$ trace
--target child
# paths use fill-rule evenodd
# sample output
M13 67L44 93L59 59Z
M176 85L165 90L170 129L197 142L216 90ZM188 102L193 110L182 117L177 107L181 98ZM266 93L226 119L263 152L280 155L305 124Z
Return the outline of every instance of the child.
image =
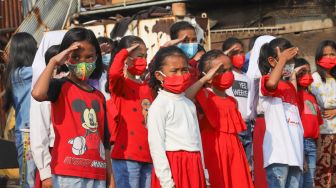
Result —
M242 70L243 64L244 66L245 56L243 47L243 43L239 39L235 38L229 38L224 41L222 48L223 52L228 51L230 48L235 47L226 54L230 57L233 67L234 81L232 87L226 91L228 95L233 97L237 100L239 112L240 112L247 127L246 131L239 133L239 137L241 141L245 151L250 168L251 173L253 170L253 165L252 142L252 138L253 124L252 120L250 116L250 112L252 112L247 109L251 106L248 104L248 100L250 88L250 80Z
M151 179L152 163L147 138L147 129L146 125L148 109L153 100L152 91L147 83L137 78L145 72L147 64L146 59L147 53L147 49L144 42L141 38L134 36L126 36L121 39L119 43L112 53L112 63L110 67L108 76L109 86L109 90L111 94L111 101L108 101L108 112L113 111L109 109L115 109L116 114L114 120L109 122L111 133L111 142L115 144L111 155L113 166L113 171L115 172L116 184L117 187L134 187L149 188Z
M187 96L193 98L196 94L196 99L199 104L204 115L200 119L201 127L203 127L202 134L202 138L204 145L204 152L206 168L208 169L211 187L225 188L238 187L247 188L253 186L245 153L237 134L247 129L246 126L238 109L236 100L232 97L228 96L225 91L231 87L234 81L234 76L232 72L232 67L230 59L219 50L211 50L202 56L199 66L199 71L206 75L188 89ZM212 75L216 69L214 78L206 79ZM200 89L205 83L207 88Z
M176 45L184 52L188 59L188 62L190 66L190 72L192 76L192 80L193 82L197 81L199 75L197 67L198 62L201 57L205 52L204 48L198 43L195 27L188 22L186 21L181 21L173 24L170 29L170 35L171 41L167 42L164 46L165 47L173 45Z
M320 188L320 187L327 188L336 187L336 160L335 156L336 148L336 85L336 79L332 75L332 69L336 64L336 43L330 40L326 40L321 42L317 48L315 58L317 71L312 75L314 80L310 88L311 91L316 98L317 101L320 108L323 112L323 116L324 124L320 126L320 135L317 144L319 149L318 150L316 168L315 187Z
M114 186L114 180L110 170L111 168L109 153L109 144L108 131L106 127L105 104L105 100L103 94L96 90L88 84L88 79L99 79L102 71L101 54L98 42L92 31L82 28L73 28L66 33L62 41L60 48L60 53L52 58L43 72L37 81L32 92L34 99L38 101L51 101L52 123L54 127L55 135L55 140L52 152L51 166L53 177L53 187L104 187L108 185ZM50 79L56 67L64 64L69 68L70 73L67 78L59 79Z
M19 32L12 37L9 53L9 61L6 76L6 90L4 102L4 109L7 113L13 105L16 114L15 117L16 120L15 125L15 139L18 156L18 160L20 173L20 187L26 187L24 188L34 187L35 173L36 167L33 160L31 152L29 139L30 125L30 117L29 113L30 107L30 95L32 80L32 65L37 48L37 43L33 37L29 33Z
M293 70L294 66L293 61L294 56L296 56L298 49L292 46L290 42L282 38L277 38L263 45L260 51L259 62L259 68L262 76L260 86L260 97L259 102L265 111L266 130L263 143L263 149L264 167L266 170L267 183L269 188L278 187L299 187L299 184L303 167L303 130L298 107L298 102L296 94L296 76Z
M313 95L309 93L307 88L313 81L312 75L311 75L309 63L305 59L301 58L297 58L295 61L295 67L298 71L296 77L297 77L298 91L299 107L301 119L304 130L304 151L305 163L308 168L304 172L300 187L305 188L314 188L314 180L316 164L316 141L319 135L319 127L323 122L317 103Z
M150 79L149 83L153 90L158 91L158 95L149 110L148 120L147 124L148 128L148 140L155 170L152 177L152 188L160 187L191 188L204 188L206 185L202 162L202 147L195 106L192 101L186 98L183 92L190 84L191 75L188 70L187 58L181 50L174 45L169 47L161 48L156 55L155 59L150 69Z
M50 148L52 148L54 143L55 134L51 122L51 105L49 101L39 102L35 100L31 96L30 123L31 124L30 131L30 139L31 147L33 158L37 168L36 178L35 185L36 188L43 187L52 187L52 177L50 164L51 160L51 155ZM51 58L58 53L59 47L65 33L65 31L52 31L50 32L46 32L43 37L36 53L32 67L33 71L32 81L33 79L32 88L40 75L44 69ZM49 47L54 44L53 48Z

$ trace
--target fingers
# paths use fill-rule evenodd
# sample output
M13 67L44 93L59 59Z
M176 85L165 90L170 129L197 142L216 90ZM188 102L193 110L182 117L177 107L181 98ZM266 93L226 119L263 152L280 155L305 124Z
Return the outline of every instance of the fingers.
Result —
M137 48L137 46L138 48L140 44L138 43L136 43L131 46L132 47L127 48L127 51L130 52Z
M281 55L281 52L279 47L276 47L277 58L278 57L282 56Z

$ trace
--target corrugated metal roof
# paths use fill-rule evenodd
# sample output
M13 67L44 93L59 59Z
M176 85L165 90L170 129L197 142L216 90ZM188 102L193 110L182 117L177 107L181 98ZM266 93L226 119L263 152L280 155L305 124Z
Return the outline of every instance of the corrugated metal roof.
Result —
M59 30L64 28L64 24L68 17L77 12L78 8L78 0L39 0L31 11L24 20L19 27L16 32L27 32L33 35L35 39L39 42L41 41L44 31L55 30Z
M23 19L22 12L22 1L16 0L1 0L0 3L0 35L7 34L6 37L9 37L9 35L12 32L19 26Z

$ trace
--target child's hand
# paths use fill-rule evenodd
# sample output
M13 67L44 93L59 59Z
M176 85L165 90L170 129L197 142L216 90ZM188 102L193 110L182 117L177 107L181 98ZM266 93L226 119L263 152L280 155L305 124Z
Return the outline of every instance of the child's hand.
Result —
M104 54L108 54L107 53L112 51L112 47L111 44L107 43L102 43L101 45L100 43L100 48L102 53Z
M203 78L205 82L207 82L211 80L212 80L212 79L215 75L218 69L222 66L223 66L223 63L221 62L219 62L213 66L203 77L202 80Z
M42 182L42 188L52 188L52 178L48 178L44 180Z
M238 51L239 49L238 45L236 44L234 45L227 50L225 52L224 50L224 54L228 56L232 55L232 52Z
M323 118L325 118L329 120L333 119L336 115L336 109L331 109L329 110L324 110L323 114Z
M136 49L140 44L136 43L137 44L134 44L130 47L126 49L129 53Z
M298 52L298 48L297 47L293 47L286 49L282 52L281 52L279 47L276 48L277 52L277 56L279 59L279 63L282 59L282 61L287 62L292 59L296 56Z
M200 51L198 52L197 52L195 56L192 58L196 61L199 61L200 59L205 53L204 51Z
M188 35L184 35L183 37L177 39L171 40L165 43L162 47L167 47L176 45L180 43L185 40L185 39L187 36Z
M50 62L54 62L58 65L60 66L60 65L64 64L65 61L70 55L73 51L80 48L80 43L74 42L71 46L60 53L56 55L50 59Z

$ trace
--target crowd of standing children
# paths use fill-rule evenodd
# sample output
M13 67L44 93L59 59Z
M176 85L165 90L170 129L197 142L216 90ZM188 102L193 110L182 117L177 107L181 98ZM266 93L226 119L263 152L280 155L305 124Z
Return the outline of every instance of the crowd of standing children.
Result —
M332 40L322 41L317 48L314 62L309 62L300 55L300 50L286 39L269 36L255 37L245 58L244 44L238 38L229 38L224 41L221 50L206 50L199 44L194 26L185 20L172 24L170 31L171 40L161 46L153 59L147 62L147 48L145 42L138 36L126 36L117 41L102 37L97 39L93 32L84 28L73 28L68 31L57 31L46 33L39 47L33 37L27 33L17 33L12 37L6 78L5 111L13 107L16 112L16 123L15 132L19 166L21 187L63 188L72 187L162 188L245 188L258 187L281 188L308 188L312 187L331 188L336 186L336 45ZM313 74L311 66L317 69Z

